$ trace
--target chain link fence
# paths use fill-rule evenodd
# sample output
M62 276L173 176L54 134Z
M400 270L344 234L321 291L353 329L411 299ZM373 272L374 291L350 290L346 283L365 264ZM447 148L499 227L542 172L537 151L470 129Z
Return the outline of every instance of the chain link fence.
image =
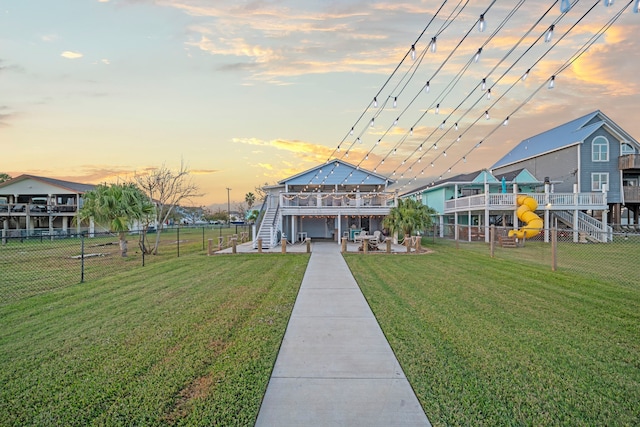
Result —
M426 233L425 244L431 239L436 244L454 245L461 251L473 251L495 258L535 264L542 268L560 271L567 271L596 280L615 281L623 285L638 286L640 279L638 268L640 264L640 231L632 229L604 234L595 239L578 230L568 229L543 229L536 237L517 239L508 237L511 228L497 227L457 226L445 225L442 229L438 226Z
M214 250L218 249L218 241L222 249L230 246L235 235L238 242L251 240L251 226L247 225L229 227L179 227L156 231L133 231L126 233L126 257L122 254L119 235L115 233L91 233L69 234L62 236L46 236L40 235L11 237L3 236L0 243L0 305L64 287L97 279L129 270L140 269L150 263L160 262L165 259L195 254L206 254L208 249L208 241L213 240L216 245ZM157 254L148 253L156 244L157 239Z

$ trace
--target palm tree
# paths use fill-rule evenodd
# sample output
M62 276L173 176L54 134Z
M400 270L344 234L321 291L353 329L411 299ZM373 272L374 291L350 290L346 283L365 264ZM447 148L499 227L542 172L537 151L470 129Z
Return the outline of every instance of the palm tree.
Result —
M247 210L250 211L251 211L253 206L255 203L256 197L252 192L248 192L245 196L245 201L247 205Z
M402 232L405 237L412 235L414 231L424 230L432 226L432 216L436 214L435 210L416 200L407 198L405 199L399 199L396 207L391 208L390 213L383 219L383 224L391 233Z
M127 250L126 233L133 221L145 221L153 212L154 208L149 199L135 184L114 184L110 185L100 184L84 195L84 206L79 210L78 220L82 221L93 218L95 222L106 227L119 234L119 240L121 256L127 256Z

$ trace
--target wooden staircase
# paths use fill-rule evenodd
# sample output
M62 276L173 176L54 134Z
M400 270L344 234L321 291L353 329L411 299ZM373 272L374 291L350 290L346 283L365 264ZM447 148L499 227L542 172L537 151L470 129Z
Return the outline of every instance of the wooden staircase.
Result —
M499 235L498 238L501 247L506 248L517 248L517 242L516 237L512 236L513 237L510 237L506 235Z

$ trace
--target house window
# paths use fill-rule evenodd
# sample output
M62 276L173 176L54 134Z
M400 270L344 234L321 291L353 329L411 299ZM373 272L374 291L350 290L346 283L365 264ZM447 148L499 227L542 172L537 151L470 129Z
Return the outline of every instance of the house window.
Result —
M609 160L609 142L605 137L599 136L593 139L592 144L592 161L597 162L605 162Z
M629 143L623 142L621 145L621 155L634 154L635 154L635 150Z
M591 176L592 187L592 191L602 191L604 185L605 187L605 184L608 188L608 180L609 174L607 173L592 173Z

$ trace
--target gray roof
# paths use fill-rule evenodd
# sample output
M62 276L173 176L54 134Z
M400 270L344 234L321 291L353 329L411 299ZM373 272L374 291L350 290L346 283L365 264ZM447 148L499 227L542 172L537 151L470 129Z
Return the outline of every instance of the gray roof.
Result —
M504 166L518 162L544 154L562 149L574 145L580 144L588 137L604 125L612 132L629 141L635 141L632 137L625 132L610 119L599 110L597 110L586 115L522 141L514 148L491 167L491 170Z
M297 185L317 185L322 183L324 185L337 185L341 184L350 185L357 185L361 184L374 185L387 185L395 182L380 174L364 169L341 160L334 159L326 163L314 167L308 170L278 182L278 184Z
M73 193L78 193L82 194L92 190L96 187L92 184L86 184L67 181L50 178L24 174L0 184L0 188L6 186L19 180L31 179L49 184L55 186Z

